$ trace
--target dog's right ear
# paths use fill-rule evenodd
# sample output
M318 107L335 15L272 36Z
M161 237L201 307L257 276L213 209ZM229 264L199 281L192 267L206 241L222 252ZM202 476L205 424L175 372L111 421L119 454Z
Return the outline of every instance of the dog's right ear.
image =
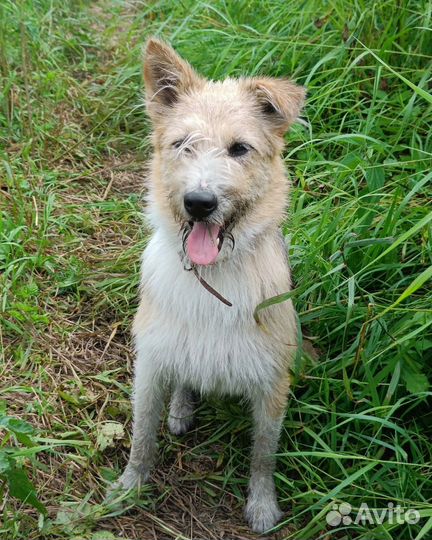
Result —
M306 93L306 89L298 85L287 79L266 77L247 79L247 80L256 100L257 100L261 112L281 136L285 133L293 122L297 119L304 104Z
M166 112L166 108L174 106L182 94L195 87L199 86L202 80L188 63L179 56L170 45L156 38L151 37L148 41L145 48L144 65L144 78L146 91L147 107L150 116L155 117Z

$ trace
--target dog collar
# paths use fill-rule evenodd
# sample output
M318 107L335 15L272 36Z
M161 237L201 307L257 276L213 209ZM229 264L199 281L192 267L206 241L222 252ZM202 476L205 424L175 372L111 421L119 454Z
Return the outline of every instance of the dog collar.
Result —
M200 276L195 265L194 264L191 268L191 269L198 280L205 289L213 295L224 304L228 306L228 307L232 307L232 303L230 302L226 299L218 292L205 280Z

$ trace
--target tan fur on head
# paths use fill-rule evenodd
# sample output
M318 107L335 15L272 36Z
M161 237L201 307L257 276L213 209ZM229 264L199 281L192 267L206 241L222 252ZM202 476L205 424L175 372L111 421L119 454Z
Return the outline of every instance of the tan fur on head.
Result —
M203 78L167 44L152 37L147 43L145 53L144 74L148 112L154 124L153 140L154 150L151 178L152 182L150 195L152 211L157 214L158 225L162 221L173 230L189 219L184 207L183 198L186 192L201 189L211 189L219 199L218 211L210 219L220 225L235 224L234 237L240 248L247 244L269 225L278 225L283 219L288 190L288 184L280 154L284 143L283 135L299 115L306 91L288 80L265 77L255 78L226 79L222 81L210 81ZM230 146L237 142L245 143L252 149L247 155L237 159L229 156ZM221 254L221 259L229 255L226 249Z

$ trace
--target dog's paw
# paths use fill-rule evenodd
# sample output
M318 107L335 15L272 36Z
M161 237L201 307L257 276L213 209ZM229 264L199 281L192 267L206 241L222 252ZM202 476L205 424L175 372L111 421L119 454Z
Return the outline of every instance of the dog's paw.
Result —
M128 491L136 488L139 490L141 486L145 484L149 477L149 470L144 466L135 467L135 466L128 464L123 473L118 480L111 485L107 492L107 498L116 492L123 491Z
M249 497L245 510L245 516L252 531L256 533L261 534L267 531L276 525L282 516L282 513L276 501L273 497L265 498L264 497L257 499Z
M179 417L169 415L168 420L168 426L171 433L177 436L183 435L189 431L193 425L194 422L193 411L191 408L189 416Z
M194 411L196 404L196 398L191 390L179 386L174 390L169 409L168 422L168 426L171 433L178 436L184 434L191 429L194 423Z

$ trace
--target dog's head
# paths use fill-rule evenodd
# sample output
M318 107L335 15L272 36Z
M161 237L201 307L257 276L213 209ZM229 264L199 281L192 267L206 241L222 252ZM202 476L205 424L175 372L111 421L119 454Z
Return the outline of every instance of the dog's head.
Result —
M235 241L238 250L251 245L255 238L270 225L279 224L283 216L288 186L280 156L283 145L283 135L299 114L305 95L304 89L285 79L261 78L227 79L221 82L210 81L203 78L167 44L152 37L146 45L144 74L148 112L154 126L153 138L154 148L150 191L151 209L158 220L184 233L179 238L192 264L207 265L229 256Z

